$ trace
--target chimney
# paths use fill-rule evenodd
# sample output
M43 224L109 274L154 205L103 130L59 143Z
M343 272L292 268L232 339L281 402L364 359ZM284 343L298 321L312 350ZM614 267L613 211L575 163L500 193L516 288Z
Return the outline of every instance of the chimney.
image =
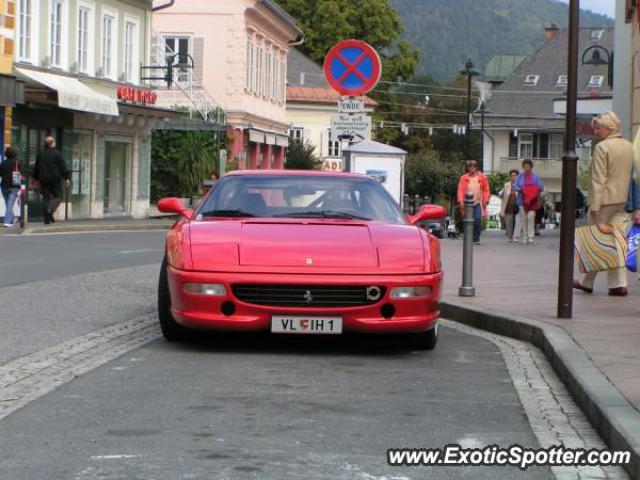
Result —
M545 33L545 37L547 41L550 40L555 37L555 36L559 30L559 27L554 23L552 23L549 27L545 27L544 29Z

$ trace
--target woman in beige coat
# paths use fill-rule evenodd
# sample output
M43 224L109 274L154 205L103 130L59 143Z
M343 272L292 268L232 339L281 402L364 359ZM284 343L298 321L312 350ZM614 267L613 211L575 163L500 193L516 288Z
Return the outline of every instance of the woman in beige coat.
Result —
M634 157L633 147L630 142L622 138L620 132L620 121L614 112L605 112L595 117L592 122L594 137L598 142L594 150L591 166L589 196L589 224L599 224L628 221L629 216L624 209L627 201ZM608 271L608 283L609 295L616 296L627 296L627 281L625 268ZM579 289L587 293L592 293L595 280L597 273L588 273L583 275L579 281L574 281L574 288Z
M502 199L500 216L502 217L506 227L506 231L510 242L514 242L514 226L520 227L520 222L517 221L517 200L516 202L517 193L513 187L515 181L519 174L518 170L513 169L509 171L510 181L505 184L499 195ZM520 232L515 228L515 235L516 239L520 236Z

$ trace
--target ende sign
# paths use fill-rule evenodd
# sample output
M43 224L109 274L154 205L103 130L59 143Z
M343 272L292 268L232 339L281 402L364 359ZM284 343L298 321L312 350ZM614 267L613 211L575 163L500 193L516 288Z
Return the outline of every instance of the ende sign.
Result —
M356 139L370 139L372 122L369 116L362 114L349 115L347 114L337 114L332 117L331 127L338 137L352 137Z
M355 98L345 97L341 97L338 103L338 113L365 113L365 103L363 97Z
M117 96L119 100L127 102L131 102L141 104L155 104L157 101L157 94L153 91L130 87L121 87L123 86L117 88Z

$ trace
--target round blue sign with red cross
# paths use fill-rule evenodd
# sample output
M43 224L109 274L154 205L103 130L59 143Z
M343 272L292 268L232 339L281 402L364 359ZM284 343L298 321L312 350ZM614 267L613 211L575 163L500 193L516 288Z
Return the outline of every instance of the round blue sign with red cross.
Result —
M367 43L356 40L347 40L339 43L331 48L325 59L324 68L326 79L333 88L342 95L351 96L363 95L373 89L379 82L382 70L380 57L376 50Z

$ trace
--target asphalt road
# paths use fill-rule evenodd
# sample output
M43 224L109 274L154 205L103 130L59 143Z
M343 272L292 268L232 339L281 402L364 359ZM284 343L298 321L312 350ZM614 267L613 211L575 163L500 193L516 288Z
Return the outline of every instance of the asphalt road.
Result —
M550 470L540 467L524 471L503 467L389 467L386 463L386 449L396 447L442 447L448 444L538 446L498 349L488 341L444 328L440 346L433 352L413 352L398 345L390 348L385 342L356 339L283 339L240 336L176 345L158 340L115 360L37 400L0 422L0 442L2 478L38 480L157 479L327 479L364 480L437 478L510 479L550 479Z
M537 449L542 437L547 444L593 438L574 407L556 406L557 399L569 398L538 376L541 367L530 364L531 353L523 350L521 360L482 337L443 326L439 344L434 352L413 351L387 337L282 337L237 335L205 336L189 343L169 344L160 338L155 318L156 287L164 232L119 232L109 233L0 238L0 452L0 480L270 480L303 479L373 480L554 478L547 467L534 467L524 472L510 467L388 467L385 454L388 448L440 448L455 442L467 447L520 445ZM550 418L563 428L580 423L588 433L554 429ZM139 333L127 329L140 318L147 318ZM603 478L601 470L581 478ZM518 374L512 370L515 362L525 365ZM539 390L523 394L523 384ZM556 478L576 478L575 471Z
M145 231L143 232L108 232L73 234L53 234L22 236L0 236L0 287L20 284L42 280L47 280L85 273L96 272L119 268L159 263L162 259L165 231Z

